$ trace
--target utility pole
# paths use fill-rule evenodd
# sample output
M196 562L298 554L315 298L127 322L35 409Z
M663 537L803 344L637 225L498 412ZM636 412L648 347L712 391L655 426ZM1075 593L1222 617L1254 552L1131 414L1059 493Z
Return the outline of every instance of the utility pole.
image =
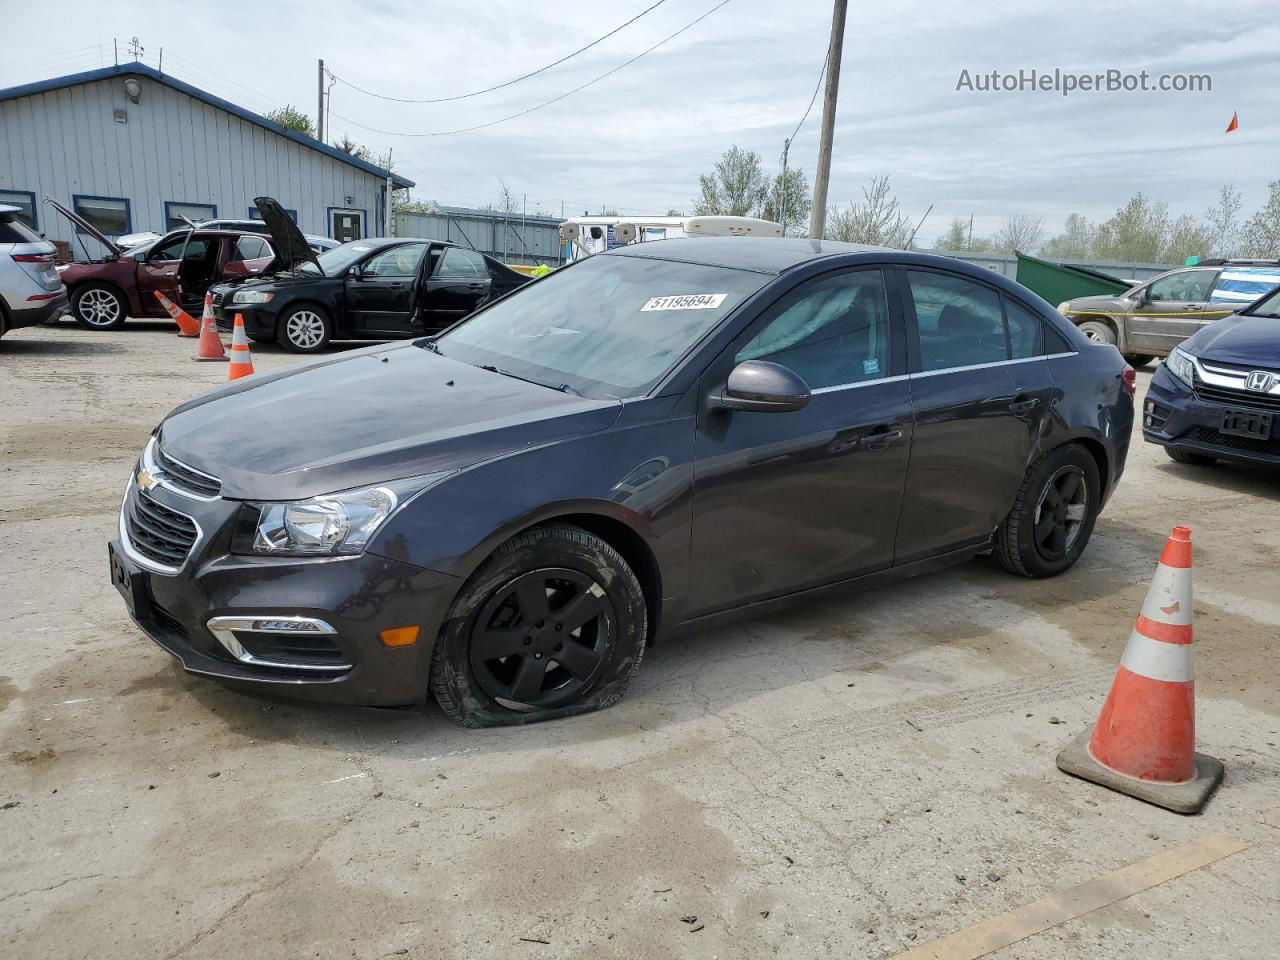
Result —
M784 140L784 149L782 155L782 168L779 195L780 219L783 237L786 237L787 219L787 196L786 179L790 138Z
M847 0L834 0L831 38L829 49L819 154L816 166L809 236L821 240L825 227L828 185L831 165L835 117L847 7Z
M325 140L325 125L324 121L325 107L325 92L324 88L325 74L324 59L318 59L318 104L316 128L317 132L317 139L324 143Z
M973 219L973 214L972 211L969 219L968 234L966 245L966 249L970 250L972 249Z

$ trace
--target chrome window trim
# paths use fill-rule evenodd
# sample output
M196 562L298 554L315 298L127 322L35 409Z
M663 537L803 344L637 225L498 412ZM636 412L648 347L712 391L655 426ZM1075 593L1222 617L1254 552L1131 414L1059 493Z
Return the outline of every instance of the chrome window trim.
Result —
M203 539L203 529L195 518L166 504L161 504L167 509L173 510L190 520L196 529L196 536L182 564L176 567L158 563L137 552L128 535L125 514L130 493L136 485L136 470L130 477L122 500L118 517L118 531L122 547L126 555L136 563L151 572L168 576L174 576L180 573L190 559L196 552Z
M283 631L259 629L254 626L259 621L281 621L293 623L308 623L314 626L313 630L297 631L301 634L313 633L331 636L337 636L337 630L329 623L321 619L294 615L262 615L252 616L220 616L209 619L205 625L210 632L227 651L240 662L248 665L289 670L298 670L328 673L345 672L355 666L349 663L333 664L307 664L269 660L256 657L248 652L234 635L234 631L269 634L277 634Z
M223 498L219 495L205 496L188 489L172 481L169 476L156 462L154 453L158 445L157 437L152 436L144 448L140 460L142 467L150 473L158 485L162 486L180 496L202 502L215 502ZM183 468L218 484L221 489L221 479L194 468L165 452L165 457Z
M1052 359L1064 358L1077 356L1079 351L1068 351L1051 354L989 362L985 363L951 367L935 370L918 372L907 375L913 379L930 377L952 373L992 368Z
M857 381L811 389L811 396L840 390L871 386L902 381L909 379L910 374L904 374L861 381Z

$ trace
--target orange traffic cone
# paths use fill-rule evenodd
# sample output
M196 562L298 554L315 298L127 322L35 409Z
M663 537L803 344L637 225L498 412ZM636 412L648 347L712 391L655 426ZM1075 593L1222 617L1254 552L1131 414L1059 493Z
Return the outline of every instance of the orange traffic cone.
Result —
M1158 568L1128 641L1109 694L1094 728L1086 731L1058 755L1057 766L1066 772L1179 813L1198 813L1221 780L1225 769L1220 761L1195 752L1192 602L1192 548L1189 528L1175 526L1161 556Z
M203 314L200 323L200 330L197 353L193 357L199 361L224 361L228 359L216 328L216 320L213 314L211 296L206 294L204 302Z
M254 372L248 340L243 320L242 314L237 312L234 317L234 325L230 356L230 363L228 369L228 380L232 381L253 374Z
M179 328L179 337L197 337L200 331L200 324L191 316L157 290L155 294L164 309L177 324Z

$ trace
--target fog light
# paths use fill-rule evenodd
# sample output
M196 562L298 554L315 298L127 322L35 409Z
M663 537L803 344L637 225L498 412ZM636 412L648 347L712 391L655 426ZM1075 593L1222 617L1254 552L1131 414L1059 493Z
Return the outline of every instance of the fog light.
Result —
M417 625L382 630L379 635L380 639L385 646L390 647L408 646L414 644L418 638L420 629Z
M307 620L274 620L265 619L254 621L252 627L253 631L278 633L291 632L320 632L321 628L315 622Z

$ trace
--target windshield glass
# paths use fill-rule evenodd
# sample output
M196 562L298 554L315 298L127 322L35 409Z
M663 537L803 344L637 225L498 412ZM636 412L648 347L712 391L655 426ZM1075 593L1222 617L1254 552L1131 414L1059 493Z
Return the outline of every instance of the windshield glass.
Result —
M377 249L377 245L364 241L350 241L319 254L317 260L325 276L335 276ZM308 262L301 265L300 269L314 273L317 272L314 264Z
M1254 306L1246 311L1249 315L1280 319L1280 288L1276 288L1268 295L1257 301Z
M434 345L442 355L477 366L490 366L508 374L597 399L631 398L647 393L685 353L748 296L769 281L770 276L721 267L620 256L593 256L520 290L436 339Z

